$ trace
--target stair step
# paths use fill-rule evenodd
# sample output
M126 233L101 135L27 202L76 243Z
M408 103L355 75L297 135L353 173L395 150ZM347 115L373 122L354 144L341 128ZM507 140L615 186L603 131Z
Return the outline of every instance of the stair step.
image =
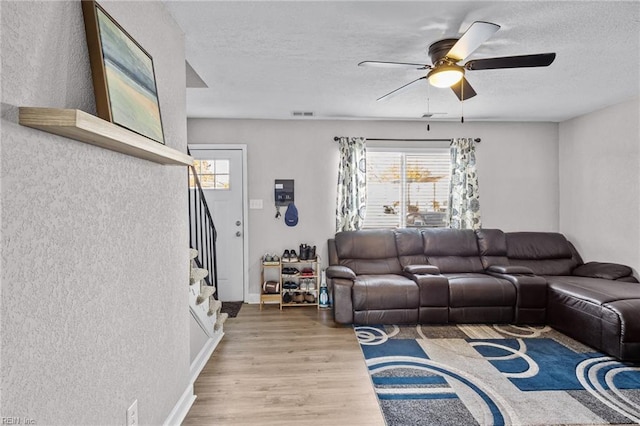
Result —
M189 248L189 257L191 260L196 258L198 255L198 250Z
M194 284L200 281L205 278L208 274L208 270L200 268L191 268L190 277L190 285Z
M215 286L202 286L200 291L200 295L198 295L196 302L197 306L201 304L215 293Z
M226 313L221 313L217 318L217 320L214 326L214 331L218 331L222 328L224 323L227 319L228 318L228 314Z
M209 306L209 310L207 314L208 316L212 316L215 314L219 314L220 310L221 310L222 304L219 300L210 300Z

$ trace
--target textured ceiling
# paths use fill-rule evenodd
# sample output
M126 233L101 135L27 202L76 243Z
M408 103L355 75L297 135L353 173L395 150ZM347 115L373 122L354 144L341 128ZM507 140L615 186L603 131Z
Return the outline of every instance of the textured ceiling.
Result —
M458 37L476 20L498 23L502 28L467 59L551 52L557 52L555 63L545 68L468 71L467 78L479 95L464 102L464 120L562 121L638 96L640 92L640 2L531 1L457 2L343 1L335 2L165 1L168 9L185 32L187 60L208 87L187 89L187 113L189 117L292 119L292 111L310 111L320 119L418 119L428 111L443 113L433 119L460 120L462 106L450 89L438 89L421 82L409 91L382 102L375 99L423 75L426 71L357 67L364 60L412 62L430 64L426 49L433 42L443 38Z

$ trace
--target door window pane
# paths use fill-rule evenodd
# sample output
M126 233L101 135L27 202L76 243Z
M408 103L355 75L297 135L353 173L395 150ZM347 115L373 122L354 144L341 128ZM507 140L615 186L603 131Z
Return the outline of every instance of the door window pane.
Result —
M198 178L203 189L228 190L230 189L230 161L227 159L219 159L217 160L195 160L194 165ZM192 176L190 174L190 186L194 188L195 184Z

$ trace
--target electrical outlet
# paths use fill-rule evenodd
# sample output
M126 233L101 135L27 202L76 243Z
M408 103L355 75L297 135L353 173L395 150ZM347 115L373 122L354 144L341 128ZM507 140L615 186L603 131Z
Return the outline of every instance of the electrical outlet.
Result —
M126 425L129 426L139 426L138 415L138 403L137 398L127 410L127 418Z

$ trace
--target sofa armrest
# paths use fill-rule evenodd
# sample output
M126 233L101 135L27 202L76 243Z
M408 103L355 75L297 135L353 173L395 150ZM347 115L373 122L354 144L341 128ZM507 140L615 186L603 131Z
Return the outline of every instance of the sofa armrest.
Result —
M352 289L354 284L353 279L337 278L330 279L331 283L332 301L334 319L337 323L344 324L352 324L354 316L353 309Z
M351 280L355 280L356 276L355 272L351 269L345 266L334 265L327 267L326 272L326 276L331 279L336 278L342 278Z
M424 274L439 275L440 271L438 267L434 265L408 265L404 267L404 272L414 275L420 275Z
M508 265L492 265L487 268L487 271L502 274L533 274L533 272L530 268L522 266Z
M593 262L589 262L575 268L572 272L572 275L577 276L615 280L631 276L633 272L630 267L624 265L613 263Z

